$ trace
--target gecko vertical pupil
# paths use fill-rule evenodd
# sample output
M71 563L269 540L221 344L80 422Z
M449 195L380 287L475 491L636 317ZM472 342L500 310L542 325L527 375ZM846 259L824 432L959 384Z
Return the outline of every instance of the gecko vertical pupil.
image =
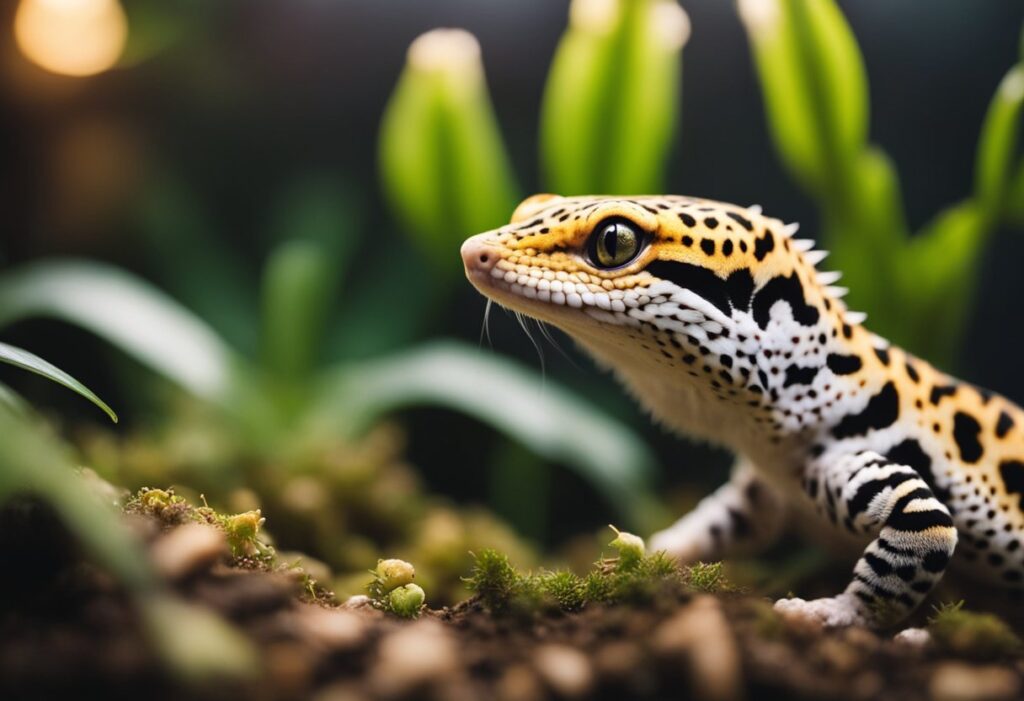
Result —
M636 228L628 222L620 220L602 222L597 228L591 238L590 251L590 257L593 263L599 267L606 268L613 268L621 266L632 260L640 250L640 235Z

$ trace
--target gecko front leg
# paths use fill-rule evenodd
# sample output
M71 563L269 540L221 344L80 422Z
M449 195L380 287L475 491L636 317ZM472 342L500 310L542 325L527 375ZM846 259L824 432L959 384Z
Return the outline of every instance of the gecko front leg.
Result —
M773 488L763 480L748 461L741 459L735 464L729 481L703 500L691 511L670 527L654 534L650 540L651 550L664 551L684 564L700 561L720 560L730 556L754 553L773 543L781 531L784 509L781 500Z
M909 466L893 462L872 451L820 458L807 467L805 487L820 509L835 525L852 533L874 536L854 568L853 579L844 592L834 597L816 600L784 599L775 603L776 610L812 617L829 626L857 624L884 625L896 623L914 610L942 577L957 544L957 532L948 511L917 472Z

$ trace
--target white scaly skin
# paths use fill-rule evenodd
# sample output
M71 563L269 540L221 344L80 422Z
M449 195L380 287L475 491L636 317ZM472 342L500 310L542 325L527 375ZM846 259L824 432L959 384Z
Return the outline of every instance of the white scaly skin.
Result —
M779 601L779 610L810 616L830 625L891 623L910 613L941 577L961 535L958 559L972 562L971 573L1019 591L1024 577L1022 494L1024 490L1024 414L1009 401L952 379L865 330L862 314L846 309L835 273L815 269L825 255L808 240L793 239L796 227L761 215L758 209L678 196L564 198L539 194L520 205L508 226L470 238L461 249L468 277L481 293L502 305L558 327L613 373L654 418L678 432L730 448L738 458L733 478L672 527L653 536L651 544L689 562L756 550L773 541L788 514L810 531L830 530L863 551L850 586L838 596L809 602L797 599ZM602 260L597 247L600 239L604 251L629 252L625 258ZM632 231L633 239L607 238L609 232Z

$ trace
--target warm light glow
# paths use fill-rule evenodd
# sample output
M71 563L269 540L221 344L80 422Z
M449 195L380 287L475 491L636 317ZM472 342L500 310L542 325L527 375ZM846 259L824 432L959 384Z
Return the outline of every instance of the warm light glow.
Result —
M117 0L21 0L15 17L14 31L17 44L26 57L40 66L55 73L74 76L87 76L107 70L117 62L124 48L127 36L127 22L123 9Z

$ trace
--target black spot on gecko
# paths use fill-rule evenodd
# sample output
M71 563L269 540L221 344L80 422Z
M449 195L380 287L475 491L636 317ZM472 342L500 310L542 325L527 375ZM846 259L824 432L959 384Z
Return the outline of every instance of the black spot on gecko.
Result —
M984 451L979 439L981 427L978 421L971 415L959 411L954 414L954 422L953 435L959 449L961 459L968 463L976 463L981 457Z
M648 265L646 271L660 279L670 281L684 289L690 290L713 305L725 314L731 313L729 284L709 269L691 264L675 261L656 260Z
M908 377L915 383L919 383L920 377L916 369L909 360L905 364L906 370Z
M894 423L899 418L899 395L893 382L889 381L875 396L871 397L864 409L859 413L845 416L832 430L832 434L837 438L846 438L865 434L869 431L882 429Z
M1024 463L1016 460L1006 460L1000 463L999 468L1000 475L1005 489L1008 494L1021 494L1018 506L1019 510L1024 510Z
M886 453L886 458L894 463L905 465L912 468L932 490L938 499L944 503L948 503L952 497L948 489L939 487L936 483L932 469L932 459L922 448L919 442L913 439L907 439L893 447Z
M999 438L1003 438L1014 427L1014 419L1004 410L1000 412L996 426L995 434Z
M754 247L754 256L758 261L762 261L768 253L774 249L775 244L772 232L766 230L763 236L755 240Z
M684 212L678 214L679 218L684 225L691 228L696 226L696 220L690 215Z
M875 348L874 351L879 360L883 365L888 366L890 361L890 357L888 349L882 348Z
M730 302L734 308L743 311L748 311L753 295L754 282L751 274L749 270L744 267L733 272L726 281L726 285Z
M693 242L693 238L688 235L684 235L681 240L681 242L684 246L688 247L692 246Z
M722 254L727 257L732 254L734 245L732 241L728 239L722 243Z
M714 255L715 251L715 241L712 239L703 238L701 242L701 248L704 253L709 256Z
M784 387L789 387L793 385L808 385L812 383L818 372L818 369L814 367L801 367L794 364L787 367L785 375Z
M770 319L770 312L773 305L779 301L786 301L791 309L794 320L804 326L811 326L817 323L820 315L817 308L806 303L802 285L797 275L793 273L788 276L777 276L764 285L755 295L753 303L753 314L755 321L762 330L766 328Z
M936 385L931 391L930 396L930 401L932 405L938 405L943 397L951 397L955 395L958 389L956 385L940 386Z
M718 220L713 217L705 217L704 222L705 226L710 229L715 229L718 225Z
M745 229L748 231L754 230L750 221L744 217L736 213L732 212L727 212L727 216L728 216L738 223Z
M832 372L838 375L847 375L852 374L860 370L862 366L862 362L859 356L853 355L833 354L829 354L826 359L826 364Z

